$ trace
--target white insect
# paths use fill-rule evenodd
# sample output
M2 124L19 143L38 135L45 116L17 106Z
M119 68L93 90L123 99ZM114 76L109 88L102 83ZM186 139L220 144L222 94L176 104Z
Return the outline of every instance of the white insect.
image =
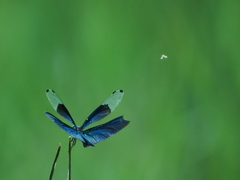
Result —
M160 59L163 59L168 58L166 55L162 55Z

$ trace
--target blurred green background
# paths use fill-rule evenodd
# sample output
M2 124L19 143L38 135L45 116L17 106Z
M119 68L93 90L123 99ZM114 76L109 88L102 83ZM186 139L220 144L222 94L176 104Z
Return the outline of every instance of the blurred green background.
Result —
M0 138L1 142L0 155L0 173L1 179L39 180L48 179L52 162L59 142L61 142L62 148L53 179L67 179L67 151L68 135L62 131L43 114L44 110L56 114L45 96L45 89L50 88L56 91L70 111L76 122L79 126L91 112L115 89L125 89L125 95L119 107L100 123L105 122L120 115L131 121L130 125L114 136L96 145L96 147L83 148L79 140L72 153L72 179L126 180L199 180L240 179L240 123L239 119L240 91L239 55L240 39L240 0L200 1L179 1L175 0L151 1L45 1L11 1L1 0L0 5L0 85L1 103ZM160 60L162 54L169 56L166 60Z

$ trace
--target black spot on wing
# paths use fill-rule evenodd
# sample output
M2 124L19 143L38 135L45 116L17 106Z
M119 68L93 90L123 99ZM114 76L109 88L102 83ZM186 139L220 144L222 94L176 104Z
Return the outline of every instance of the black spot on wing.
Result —
M46 92L49 92L50 90L51 89L47 89ZM52 90L53 93L56 93L54 92L56 91Z

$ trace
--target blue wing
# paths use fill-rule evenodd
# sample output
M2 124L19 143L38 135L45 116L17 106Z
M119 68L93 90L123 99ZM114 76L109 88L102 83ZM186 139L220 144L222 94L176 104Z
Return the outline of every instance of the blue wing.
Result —
M56 111L63 117L69 121L76 127L77 127L77 126L74 121L69 112L65 106L64 104L59 104Z
M83 142L84 144L85 142L85 141L82 136L79 132L79 131L76 130L68 125L64 123L56 117L50 113L49 112L45 112L45 113L50 120L51 120L63 130L71 136Z
M77 127L74 121L69 112L65 106L60 99L52 89L47 89L46 91L46 95L50 103L55 110L56 111L63 117L69 121L76 127Z
M92 123L100 120L112 112L117 106L120 102L124 94L124 91L122 90L116 90L96 109L91 113L89 117L88 117L80 128L80 130L82 130Z
M108 105L100 105L98 108L93 111L85 121L81 127L81 131L83 129L92 123L97 121L100 120L106 116L111 113L111 111Z
M115 134L129 124L130 121L124 120L122 115L104 124L82 131L82 136L85 140L85 143L83 143L84 147L90 146L94 146L94 144L95 144L102 141Z

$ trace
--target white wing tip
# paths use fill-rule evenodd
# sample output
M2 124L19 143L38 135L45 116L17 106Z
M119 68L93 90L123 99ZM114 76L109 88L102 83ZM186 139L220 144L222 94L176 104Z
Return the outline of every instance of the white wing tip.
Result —
M46 89L46 93L51 92L55 93L54 90L50 89Z
M115 94L117 92L123 93L125 92L121 89L115 91L111 94Z

